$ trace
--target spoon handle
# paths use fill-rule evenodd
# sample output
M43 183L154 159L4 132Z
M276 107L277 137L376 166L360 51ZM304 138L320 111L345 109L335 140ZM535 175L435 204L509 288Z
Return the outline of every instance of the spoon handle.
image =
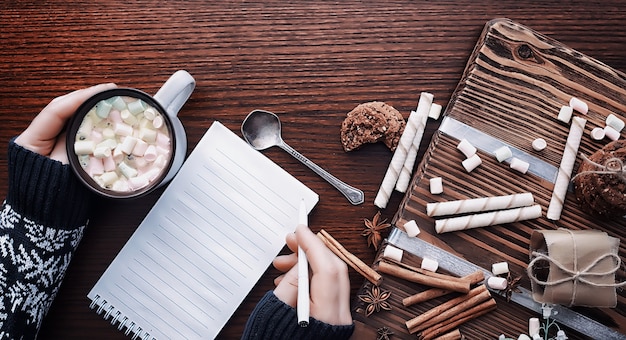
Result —
M284 142L281 142L278 146L315 172L317 174L337 189L349 200L351 204L356 205L362 204L364 201L364 192L349 185L338 179L314 163Z

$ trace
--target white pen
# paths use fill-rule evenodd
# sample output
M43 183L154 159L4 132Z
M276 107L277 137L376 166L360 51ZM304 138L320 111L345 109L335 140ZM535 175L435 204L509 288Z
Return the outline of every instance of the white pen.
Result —
M309 289L309 283L308 262L305 253L299 245L298 248L298 284L297 307L298 324L302 327L307 327L309 323L310 304ZM299 209L299 216L298 223L308 227L308 221L306 208L304 200L302 198Z

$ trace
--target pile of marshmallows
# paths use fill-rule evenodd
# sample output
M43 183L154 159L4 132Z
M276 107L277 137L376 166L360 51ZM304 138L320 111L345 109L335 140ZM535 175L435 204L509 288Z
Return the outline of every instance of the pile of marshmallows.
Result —
M146 187L159 177L168 163L171 156L171 144L169 131L163 117L156 109L140 99L123 96L116 96L99 102L85 116L77 132L74 146L74 150L84 171L102 188L120 192L134 191Z

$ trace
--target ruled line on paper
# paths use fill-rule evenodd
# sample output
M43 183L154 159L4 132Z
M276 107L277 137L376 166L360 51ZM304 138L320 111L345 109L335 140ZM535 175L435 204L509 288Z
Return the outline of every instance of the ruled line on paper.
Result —
M221 234L224 236L224 239L217 240L209 233L203 233L203 235L209 238L213 242L212 244L222 249L230 255L239 260L240 263L251 269L252 267L243 260L238 257L235 252L232 251L232 249L227 249L225 245L230 235ZM186 230L177 223L170 218L166 217L175 226L180 230L186 234ZM188 217L178 211L174 210L180 217L187 220L190 224L194 224ZM215 253L212 249L205 247L205 244L199 243L200 246L214 254L214 255L221 258L220 254ZM247 276L239 272L243 278ZM243 248L237 247L238 250ZM193 240L193 236L189 235ZM215 231L215 228L212 230ZM175 237L174 235L171 236Z

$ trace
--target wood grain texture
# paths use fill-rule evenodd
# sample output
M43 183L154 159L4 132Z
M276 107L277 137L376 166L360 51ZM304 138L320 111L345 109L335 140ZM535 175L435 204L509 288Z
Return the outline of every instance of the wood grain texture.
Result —
M186 128L190 151L213 121L217 119L237 133L244 116L253 109L266 109L280 114L285 141L337 177L366 192L366 204L353 207L336 190L278 148L263 152L321 195L320 203L311 215L310 223L315 232L323 227L353 253L370 264L376 255L360 235L363 218L373 218L377 208L372 203L392 154L380 143L345 154L339 140L339 127L346 113L362 102L382 100L398 109L406 118L416 106L421 90L435 94L435 102L447 105L486 22L497 17L507 17L543 33L588 56L601 60L616 70L626 71L626 11L620 1L525 2L506 0L481 3L473 1L280 1L136 1L2 1L0 12L0 140L4 143L27 127L28 123L52 98L89 85L109 81L153 93L175 70L186 69L197 79L197 88L179 115ZM133 202L100 202L40 334L40 339L125 339L123 335L89 309L86 294L146 214L161 192L157 192ZM219 335L219 339L238 339L255 302L273 285L272 280L278 273L270 268ZM391 220L402 198L397 192L381 215ZM8 187L6 171L0 171L0 196L4 196ZM352 291L356 293L364 279L351 271ZM525 241L517 235L509 235L510 243L522 247ZM438 125L429 123L424 140L429 140ZM485 335L504 331L506 326L492 325ZM6 153L0 153L0 169L6 169ZM425 152L428 143L424 142L419 157Z
M567 105L573 95L589 103L590 111L584 117L588 120L578 153L590 155L607 143L594 141L588 135L593 127L605 125L606 118L611 112L625 118L626 90L626 75L531 29L509 20L491 20L486 26L468 63L462 78L445 112L447 117L466 124L558 169L570 126L555 119L561 106ZM626 219L602 220L582 212L571 191L567 196L561 219L554 221L544 218L555 182L530 173L522 175L508 168L508 164L499 163L491 152L478 151L483 163L470 174L460 165L465 156L456 149L461 138L438 130L413 179L411 192L405 196L393 221L400 226L409 220L415 220L424 231L434 234L434 219L426 214L426 203L531 192L543 211L543 217L527 221L441 234L437 237L467 259L487 269L495 262L507 261L513 274L522 276L521 284L530 290L530 284L525 272L529 257L529 239L534 230L563 228L573 230L590 229L601 230L621 240L619 255L623 262L626 257ZM622 290L618 290L618 305L608 317L598 310L587 310L587 314L612 327L620 327L626 321L626 297ZM513 333L525 332L529 315L513 310L511 304L498 303L498 311L518 315L514 321L523 326ZM485 326L477 322L498 323L500 316L490 314L463 327L464 333L477 328L485 330ZM441 195L430 195L428 179L442 176L445 190ZM539 153L532 149L531 141L540 137L549 141L549 148ZM620 282L626 280L626 275L621 268L615 278ZM491 333L492 338L499 334Z

